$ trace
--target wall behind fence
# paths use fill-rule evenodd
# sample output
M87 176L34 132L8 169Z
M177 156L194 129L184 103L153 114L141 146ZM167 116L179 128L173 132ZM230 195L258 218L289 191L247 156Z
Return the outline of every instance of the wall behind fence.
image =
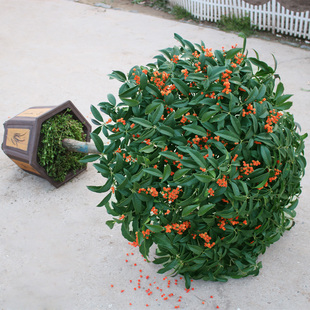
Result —
M300 37L306 39L310 39L310 12L295 12L285 8L276 0L272 0L262 5L252 5L242 0L170 0L171 4L183 7L195 17L199 19L214 22L218 21L222 15L230 16L234 15L238 17L250 16L251 24L256 26L258 30L266 30L279 33Z

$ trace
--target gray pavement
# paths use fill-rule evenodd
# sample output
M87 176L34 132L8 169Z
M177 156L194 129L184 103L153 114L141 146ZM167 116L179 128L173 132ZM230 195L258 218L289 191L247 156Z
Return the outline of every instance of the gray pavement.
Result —
M105 210L95 206L103 197L87 190L86 186L103 184L103 180L90 165L87 171L57 190L46 181L22 171L2 152L0 154L0 310L52 310L151 309L202 309L267 310L310 309L310 220L308 208L310 171L308 166L298 207L295 227L275 244L271 246L261 258L263 266L259 276L219 283L193 281L193 290L186 294L183 280L178 278L178 286L173 278L165 279L156 273L158 266L144 262L136 249L130 247L122 237L118 228L111 230L104 224L110 217ZM105 100L108 93L117 94L120 84L107 76L113 69L126 71L134 65L142 65L152 62L157 50L178 44L172 37L175 32L194 43L203 40L211 48L229 47L236 43L242 46L242 40L235 35L208 28L127 12L89 6L66 0L0 0L0 123L32 106L60 104L70 99L85 116L90 117L90 105ZM291 110L302 127L303 132L310 132L309 92L310 88L310 51L257 39L248 39L248 49L251 54L255 48L260 54L262 59L272 64L272 53L277 57L278 71L286 88L286 93L293 93L294 106ZM306 156L309 160L309 138L306 143ZM0 136L2 140L4 131L1 125Z

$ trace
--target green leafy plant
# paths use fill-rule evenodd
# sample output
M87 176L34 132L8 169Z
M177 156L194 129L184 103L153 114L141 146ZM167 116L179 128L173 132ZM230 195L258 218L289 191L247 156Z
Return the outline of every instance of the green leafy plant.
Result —
M257 262L258 256L293 226L298 197L301 192L300 182L305 170L304 145L305 134L301 136L297 131L293 115L286 111L291 107L290 95L285 95L283 83L276 83L275 70L257 57L248 57L245 53L245 40L243 48L211 51L204 43L194 44L175 34L180 45L160 50L162 54L155 56L156 63L133 67L127 75L120 71L114 71L109 75L122 83L118 94L120 102L110 93L106 102L101 102L98 109L92 106L94 121L98 126L92 133L92 138L101 154L85 156L84 162L99 161L93 165L106 180L104 185L87 187L92 191L99 193L110 191L97 206L104 206L113 219L106 222L111 229L116 222L121 225L122 234L133 245L138 247L145 258L149 258L149 250L152 245L156 245L156 256L154 263L163 265L159 273L171 272L184 275L188 288L192 279L226 281L228 277L237 278L258 274L262 262ZM101 133L109 140L110 144L103 144ZM104 122L101 112L109 115L110 119Z
M220 19L218 20L217 24L219 28L226 31L230 31L241 32L241 31L247 36L253 35L255 32L255 26L251 25L251 22L250 17L246 16L238 17L234 15L232 16L228 16L222 15Z
M187 20L190 19L194 20L196 18L193 15L184 8L183 7L178 5L174 5L171 10L171 14L175 16L178 19L183 19Z
M38 162L46 171L48 175L56 181L63 182L65 179L68 173L77 171L85 167L84 163L78 161L84 157L83 154L72 152L62 146L62 140L66 138L70 138L85 142L85 135L83 129L83 124L79 121L73 118L72 114L70 113L70 109L67 110L50 118L43 123L40 132L41 136L37 154L38 158Z

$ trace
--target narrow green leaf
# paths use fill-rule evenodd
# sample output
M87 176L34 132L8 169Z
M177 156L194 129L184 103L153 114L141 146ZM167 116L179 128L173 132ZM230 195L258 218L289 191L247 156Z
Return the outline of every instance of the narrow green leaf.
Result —
M93 132L93 133L90 134L91 139L93 140L96 147L99 152L102 153L104 149L104 145L102 140L97 134Z
M146 224L145 226L153 232L156 233L161 232L164 228L162 226L158 225L156 225Z
M182 126L183 129L187 131L204 137L204 136L208 135L207 134L206 130L202 127L198 125L191 124L189 125Z
M103 122L103 119L101 114L95 106L91 105L91 107L90 107L92 115L96 118L95 119L99 121L99 122Z
M133 116L130 120L134 123L138 124L146 128L151 128L153 126L151 122L143 118L134 117Z
M125 104L131 107L135 107L135 106L139 105L139 101L135 99L128 99L121 97L120 98L124 104Z
M185 217L195 210L198 206L196 203L195 205L191 205L184 208L182 212L182 216Z
M235 134L227 130L219 130L221 131L216 131L214 134L221 137L226 140L228 141L235 142L239 142L240 138Z
M204 205L200 207L198 212L198 216L202 216L206 213L213 208L214 208L215 204L208 204Z
M184 96L188 97L190 93L190 90L187 84L181 80L177 78L172 78L171 80L172 82L176 87Z
M97 207L101 207L105 205L111 198L112 194L112 192L110 192L97 206Z

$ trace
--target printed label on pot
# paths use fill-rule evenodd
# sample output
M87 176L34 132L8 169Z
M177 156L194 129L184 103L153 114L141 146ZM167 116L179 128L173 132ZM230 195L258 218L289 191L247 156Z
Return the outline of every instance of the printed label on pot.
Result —
M28 147L29 137L30 133L30 129L20 128L8 128L7 133L6 146L11 147L12 147L23 150L23 151L27 151Z
M53 108L30 108L19 114L15 117L33 117L35 118L51 110Z
M30 172L36 173L36 174L40 175L40 173L36 170L29 164L18 160L12 159L21 169L26 170Z

